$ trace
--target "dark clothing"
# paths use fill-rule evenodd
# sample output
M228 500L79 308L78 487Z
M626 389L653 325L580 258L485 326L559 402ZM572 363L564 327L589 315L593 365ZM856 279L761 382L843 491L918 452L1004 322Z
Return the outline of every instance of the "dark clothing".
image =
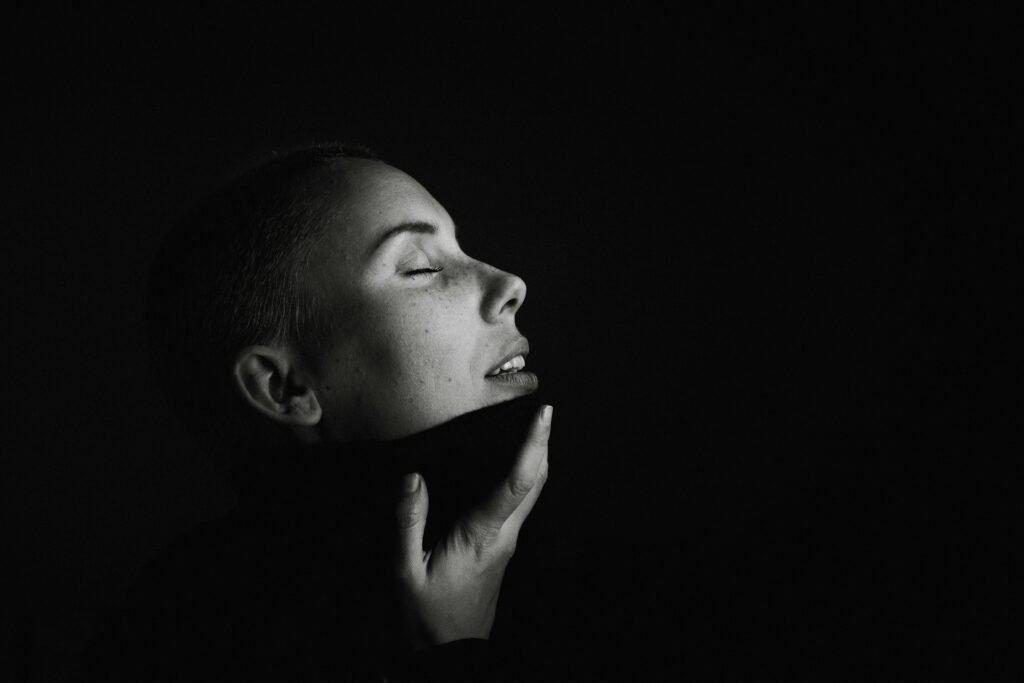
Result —
M416 654L405 652L395 637L390 568L399 477L406 471L422 471L429 487L428 543L443 532L443 526L490 490L509 467L539 402L520 399L466 415L429 431L398 441L298 448L288 453L258 452L231 476L241 502L232 515L199 528L171 545L141 575L125 606L114 615L89 667L88 679L110 681L381 681L448 680L513 680L500 670L488 640L461 641Z

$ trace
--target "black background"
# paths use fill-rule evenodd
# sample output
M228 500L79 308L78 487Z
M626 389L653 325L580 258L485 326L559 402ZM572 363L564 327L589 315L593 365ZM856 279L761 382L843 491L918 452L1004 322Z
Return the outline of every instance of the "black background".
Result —
M398 34L388 22L308 20L295 28L214 30L201 19L174 30L158 19L127 32L85 16L55 36L43 31L11 49L13 116L6 284L7 408L13 445L5 448L3 539L10 599L4 635L13 646L12 669L61 681L80 656L99 611L120 593L142 563L173 536L228 509L233 498L167 414L146 366L141 329L141 288L152 251L175 213L235 170L275 148L326 140L360 141L421 181L453 213L466 252L524 277L530 294L518 317L555 415L550 481L509 572L496 631L528 661L565 669L564 679L670 679L682 671L725 673L750 666L835 679L841 671L883 669L890 657L939 666L965 652L992 662L1009 644L993 625L1007 613L1010 485L999 428L1010 424L1011 408L997 396L1009 368L1012 258L1007 194L1019 141L1010 104L1017 87L1000 16L950 17L940 25L913 16L677 17L667 11L575 21L464 19L441 31L415 24Z

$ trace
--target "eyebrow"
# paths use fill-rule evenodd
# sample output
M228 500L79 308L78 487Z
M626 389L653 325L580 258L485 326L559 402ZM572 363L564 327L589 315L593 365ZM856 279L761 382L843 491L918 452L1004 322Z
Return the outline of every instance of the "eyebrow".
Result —
M405 233L426 234L434 235L438 234L440 230L437 225L422 221L412 221L398 224L388 228L384 232L375 242L369 251L370 256L374 254L386 243L393 238ZM453 225L453 235L457 230L457 226Z

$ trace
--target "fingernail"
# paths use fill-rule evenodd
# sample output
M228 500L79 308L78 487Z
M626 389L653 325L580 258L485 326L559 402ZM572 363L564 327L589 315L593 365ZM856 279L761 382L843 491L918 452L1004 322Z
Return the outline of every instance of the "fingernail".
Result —
M416 473L413 473L403 476L403 491L408 494L418 490L420 482L420 476Z
M553 412L553 406L549 405L545 405L542 409L541 416L541 422L546 425L550 424Z

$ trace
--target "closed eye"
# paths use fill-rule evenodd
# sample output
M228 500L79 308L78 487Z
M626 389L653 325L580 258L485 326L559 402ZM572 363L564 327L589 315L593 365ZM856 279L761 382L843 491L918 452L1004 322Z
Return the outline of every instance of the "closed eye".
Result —
M408 271L404 273L407 276L413 277L414 276L432 274L440 272L444 269L442 265L437 267L433 267L416 269Z

